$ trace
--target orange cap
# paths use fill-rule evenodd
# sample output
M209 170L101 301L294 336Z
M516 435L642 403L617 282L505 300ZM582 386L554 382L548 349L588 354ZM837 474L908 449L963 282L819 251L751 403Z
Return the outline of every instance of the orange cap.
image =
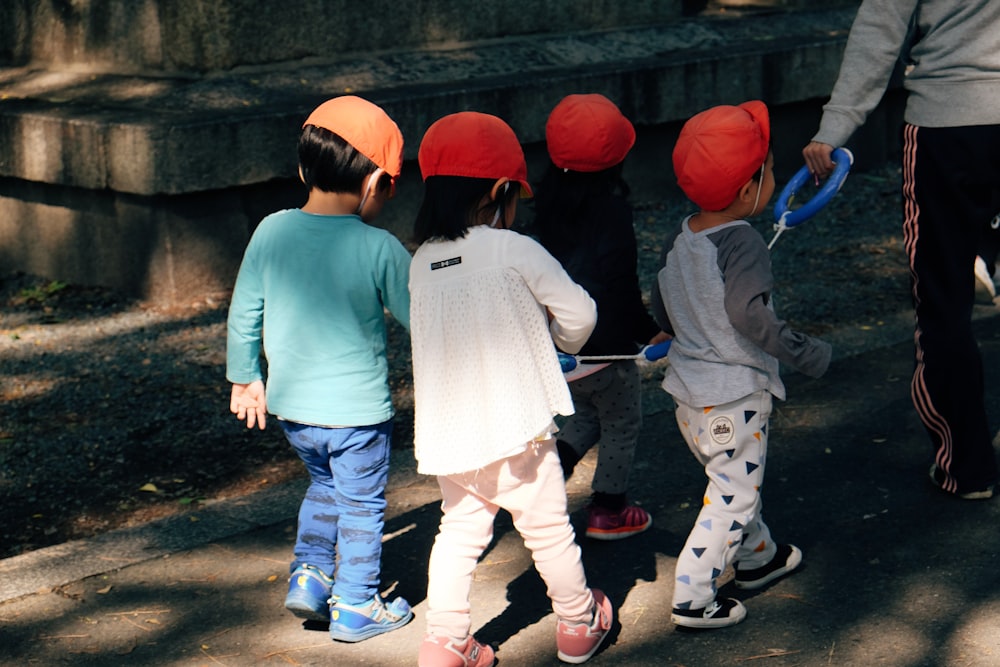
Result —
M582 172L595 172L610 168L622 162L635 143L636 135L633 125L609 99L599 94L575 94L563 98L550 113L545 129L548 151L553 164L558 168Z
M731 204L739 190L759 170L766 160L770 145L770 122L766 105L760 101L750 101L736 106L722 105L700 112L687 121L681 131L673 152L673 165L678 184L690 200L706 211L719 211Z
M403 136L395 122L388 116L382 108L357 96L340 96L324 102L311 113L302 126L312 125L326 129L338 135L390 175L394 179L398 178L401 172L403 157Z
M522 147L514 132L507 123L495 116L478 112L466 111L447 115L433 123L425 133L418 152L418 161L423 179L439 175L494 179L507 178L520 184L523 196L533 196L527 177L527 168Z

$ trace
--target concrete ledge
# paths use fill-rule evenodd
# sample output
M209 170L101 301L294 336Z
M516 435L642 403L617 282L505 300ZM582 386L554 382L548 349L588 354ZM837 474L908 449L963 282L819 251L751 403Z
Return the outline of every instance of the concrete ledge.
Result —
M4 98L0 103L0 175L61 185L145 195L194 192L251 184L295 174L294 144L301 121L311 108L330 96L353 91L382 104L399 123L407 140L407 157L413 158L424 130L441 115L462 109L480 109L505 117L526 144L541 140L547 111L565 94L583 91L601 92L616 100L635 124L651 125L680 120L709 105L758 98L777 104L822 97L832 89L853 9L814 12L802 11L738 19L689 19L640 28L507 39L453 47L352 56L342 61L305 61L286 66L193 78L105 75L16 68L0 70Z
M817 125L820 105L832 88L855 9L851 6L822 9L709 15L632 27L524 36L345 55L264 66L247 66L205 74L108 74L72 68L0 67L0 265L73 283L106 285L155 301L178 303L230 290L249 234L264 214L303 203L305 193L297 181L295 145L303 117L319 102L337 94L357 93L383 105L404 130L407 160L396 199L378 222L406 240L420 197L420 179L414 160L422 133L437 117L469 108L497 114L509 122L525 144L531 174L536 178L545 162L543 128L551 107L565 94L596 91L616 100L641 135L625 169L635 199L649 199L676 192L668 155L681 121L707 106L763 98L773 109L778 177L799 164L798 151ZM870 120L864 149L881 157L896 138L891 126L897 108L891 91L888 121Z

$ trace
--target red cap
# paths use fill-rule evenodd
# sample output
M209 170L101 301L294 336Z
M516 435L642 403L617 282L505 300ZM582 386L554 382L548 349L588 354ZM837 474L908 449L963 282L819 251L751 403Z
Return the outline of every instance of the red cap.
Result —
M770 122L766 105L759 101L750 101L736 106L722 105L705 110L689 119L682 129L673 152L673 165L678 184L690 200L706 211L722 210L732 203L741 187L750 180L766 161L770 145Z
M397 125L385 112L382 108L357 96L340 96L324 102L311 113L303 125L312 125L326 129L340 136L358 151L384 170L395 180L401 173L403 157L403 137Z
M495 116L478 112L466 111L445 116L433 123L425 133L418 152L418 161L423 179L439 175L494 179L507 178L520 184L523 195L533 196L527 177L527 168L522 147L513 130L501 119Z
M633 125L609 99L599 94L575 94L563 98L550 113L545 129L548 151L553 164L558 168L582 172L595 172L610 168L622 162L635 143L636 134Z

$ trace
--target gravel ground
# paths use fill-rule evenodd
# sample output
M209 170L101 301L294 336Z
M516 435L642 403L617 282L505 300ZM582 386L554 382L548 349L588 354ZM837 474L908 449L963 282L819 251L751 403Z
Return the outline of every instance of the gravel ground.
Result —
M304 474L276 429L249 432L228 413L228 387L224 375L226 303L203 301L168 310L129 300L107 290L64 285L38 277L11 274L0 281L0 363L2 367L0 391L0 558L174 513L192 511L204 500L242 494ZM802 330L831 340L838 358L907 338L911 324L898 204L899 174L894 165L851 176L843 191L816 218L782 235L772 251L776 280L775 303L780 315ZM646 291L653 284L663 237L690 207L685 201L635 202L641 281ZM392 384L398 410L396 447L412 446L412 398L407 335L395 323L390 327ZM754 224L769 241L772 235L770 211ZM657 392L658 369L647 369L647 391Z

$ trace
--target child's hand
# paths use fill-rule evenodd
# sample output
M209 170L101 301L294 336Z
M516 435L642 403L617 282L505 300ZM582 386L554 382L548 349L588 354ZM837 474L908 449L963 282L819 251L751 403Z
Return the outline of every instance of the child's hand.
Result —
M653 346L671 339L673 338L670 334L663 331L660 331L649 340L648 345Z
M266 403L264 383L258 380L248 384L240 384L234 383L232 387L230 409L241 421L245 419L248 428L252 428L257 424L262 431L266 426Z

